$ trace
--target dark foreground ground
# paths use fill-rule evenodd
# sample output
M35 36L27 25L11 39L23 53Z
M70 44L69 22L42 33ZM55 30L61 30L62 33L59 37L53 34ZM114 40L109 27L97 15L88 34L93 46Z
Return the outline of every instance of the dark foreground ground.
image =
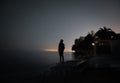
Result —
M97 65L97 67L92 65L92 66L90 65L88 61L87 61L80 63L82 61L78 62L68 62L75 65L73 66L74 65L70 65L68 66L67 64L67 67L66 69L64 66L63 68L61 67L63 69L57 68L59 69L55 68L54 69L54 70L50 76L49 75L47 76L46 77L42 82L45 83L51 82L56 83L120 83L120 69L117 67L113 67L115 68L108 66L110 67L106 66L107 67L103 66L102 68L101 64L99 68ZM68 63L66 63L62 64L64 65ZM67 68L70 68L71 69L67 69ZM55 71L56 70L58 71Z
M1 80L4 81L0 83L7 83L5 82L10 83L120 83L120 57L106 57L102 56L104 57L94 57L90 59L80 60L72 61L68 61L63 63L59 63L51 67L50 69L43 72L37 75L29 76L28 78L22 79L18 77L18 79L13 79L5 80Z

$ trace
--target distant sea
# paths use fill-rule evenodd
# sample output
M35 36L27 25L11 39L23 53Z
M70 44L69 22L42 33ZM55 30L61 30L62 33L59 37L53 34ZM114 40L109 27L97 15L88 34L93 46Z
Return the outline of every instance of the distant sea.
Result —
M24 51L5 51L1 52L0 58L0 62L1 70L0 68L1 72L0 70L1 76L2 78L0 79L9 80L13 79L13 80L18 78L18 79L22 77L22 78L24 77L22 76L27 77L32 75L33 76L38 74L39 76L39 73L58 63L59 63L59 56L57 52L34 52L28 51L30 52L26 51L28 52ZM65 51L64 56L65 61L73 60L73 57L71 52L66 52Z

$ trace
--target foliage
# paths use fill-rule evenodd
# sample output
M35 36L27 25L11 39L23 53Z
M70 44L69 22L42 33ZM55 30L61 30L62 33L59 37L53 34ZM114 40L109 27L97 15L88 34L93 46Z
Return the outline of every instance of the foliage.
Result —
M94 46L95 42L98 42L100 40L111 40L118 39L119 38L120 40L120 35L115 33L113 30L104 26L103 28L99 28L99 29L95 34L94 31L89 32L85 37L81 37L83 36L79 37L81 38L75 39L75 42L73 46L72 45L72 50L73 50L78 53L80 54L78 55L90 55L90 53L93 53L94 48L93 44Z
M103 28L99 28L101 29L97 31L95 35L96 37L102 40L110 40L114 39L116 33L112 30L110 28L106 28L105 25Z

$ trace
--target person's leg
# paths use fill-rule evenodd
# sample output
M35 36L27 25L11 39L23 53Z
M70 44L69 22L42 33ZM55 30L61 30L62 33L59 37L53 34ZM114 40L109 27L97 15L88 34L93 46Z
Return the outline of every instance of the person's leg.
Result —
M59 57L61 63L61 52L59 50Z
M62 62L61 59L61 55L60 58L60 62Z
M64 62L64 59L63 52L61 52L62 62Z
M62 62L64 62L64 56L62 54Z
M64 62L64 58L63 53L61 50L59 53L60 58L60 62Z

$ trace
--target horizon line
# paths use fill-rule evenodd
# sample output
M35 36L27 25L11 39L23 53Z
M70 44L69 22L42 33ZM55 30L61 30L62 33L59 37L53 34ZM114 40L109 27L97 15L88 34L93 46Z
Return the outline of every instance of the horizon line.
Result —
M45 49L42 51L51 52L58 52L58 49ZM75 52L69 49L65 49L64 52Z

